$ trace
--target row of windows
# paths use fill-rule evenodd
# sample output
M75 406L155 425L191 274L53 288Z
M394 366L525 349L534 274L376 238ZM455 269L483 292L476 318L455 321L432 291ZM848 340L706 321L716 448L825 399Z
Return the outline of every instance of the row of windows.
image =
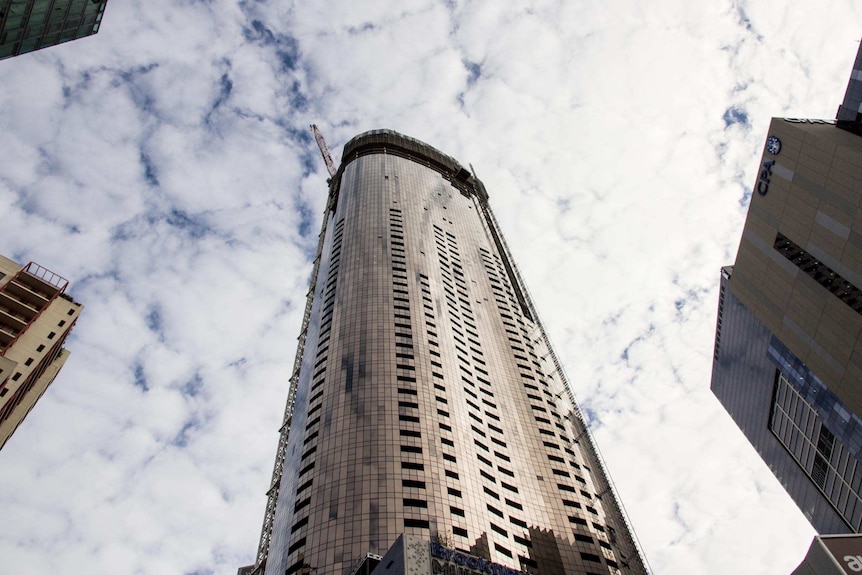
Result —
M561 418L556 411L555 395L550 392L530 335L530 331L520 313L520 306L509 285L499 279L508 277L498 256L493 256L483 248L479 249L490 282L505 331L508 333L513 357L518 368L540 433L551 438L556 438L557 432L565 445L571 443ZM579 484L586 486L586 480L581 476L559 468L553 467L555 463L565 466L565 458L548 453L548 457L552 465L552 473L558 478L573 479ZM558 483L557 486L561 493L579 493L589 501L593 496L586 490L577 488L567 483ZM589 523L581 517L571 516L573 524L586 527ZM553 441L544 441L544 447L560 451L560 445ZM598 517L598 510L591 506L585 506L588 512ZM538 393L539 387L530 382L537 382L542 385L542 393L547 397L543 399ZM575 451L567 446L563 449L574 459ZM581 469L580 465L573 460L568 462L573 469ZM541 414L549 413L556 421L552 424L550 419ZM593 527L602 527L599 523L593 523ZM564 505L571 500L563 499ZM548 429L553 425L558 430ZM537 394L530 393L531 389Z
M502 436L503 430L491 423L486 424L479 415L483 414L498 422L500 417L490 411L480 409L479 402L491 409L497 409L490 381L477 374L488 376L488 372L480 366L486 365L478 336L465 280L460 263L460 257L455 236L447 231L445 246L439 230L435 230L447 305L454 335L456 354L463 372L462 379L465 393L477 402L465 401L476 413L468 410L468 415L478 423L486 426L490 431L486 432L475 425L470 425L474 435L489 440L498 447L507 448L506 442L490 433L492 431ZM498 485L496 475L514 478L514 472L498 463L494 475L480 468L480 476L493 485ZM478 460L494 471L495 467L491 460L483 456L481 452L489 453L493 450L475 436L473 442L480 451L476 453ZM527 529L527 522L509 514L509 522L518 527ZM503 528L490 521L491 530L508 539L509 533ZM500 493L486 485L482 487L486 495L500 501ZM513 541L530 548L531 544L528 539L512 534ZM523 510L522 504L504 497L505 504L517 510ZM504 519L504 512L487 503L487 509L492 514ZM494 448L493 455L502 461L511 462L510 457ZM504 481L499 481L503 488L518 493L517 487ZM512 556L509 550L495 542L495 548L508 557ZM447 265L446 251L448 251L448 261L453 262L451 274ZM477 387L472 378L481 384ZM478 375L473 376L471 369ZM479 397L479 393L488 397Z
M851 451L835 440L835 436L823 423L816 411L781 372L776 370L776 379L773 405L768 427L822 492L836 510L853 529L858 530L862 527L862 499L859 494L862 490L862 466Z
M862 291L818 259L806 251L779 232L776 236L774 244L775 249L804 272L840 299L857 313L862 315Z
M320 421L320 416L317 412L322 408L324 391L321 387L325 380L334 305L344 229L343 217L334 227L329 269L322 293L324 297L322 307L321 326L311 381L309 405L303 446L307 446L300 459L302 463L314 454L317 448L316 442L309 446L319 436L319 431L316 427ZM294 499L293 524L291 528L291 534L295 533L308 523L308 515L297 518L297 514L310 505L309 490L313 484L313 478L309 478L301 483L296 490ZM288 556L304 547L306 538L302 536L288 548ZM298 480L302 480L304 476L314 468L314 460L303 466L298 473Z

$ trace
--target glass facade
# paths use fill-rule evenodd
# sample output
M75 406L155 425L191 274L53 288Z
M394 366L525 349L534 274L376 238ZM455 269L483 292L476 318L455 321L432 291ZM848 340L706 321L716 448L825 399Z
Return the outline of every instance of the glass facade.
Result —
M484 186L454 160L422 143L388 130L361 134L346 145L342 164L330 185L330 198L321 237L255 571L279 575L310 572L345 573L366 555L384 555L401 533L433 541L514 569L535 573L642 574L647 570L591 438L489 208Z
M768 427L853 532L859 532L862 527L862 464L859 460L859 442L862 423L796 358L774 336L769 349L769 357L777 366L773 406Z
M108 0L0 0L0 60L42 48L58 44L97 33Z
M858 530L857 502L862 471L852 447L858 434L856 419L819 380L728 288L734 269L727 267L722 270L720 296L711 389L760 455L815 528L822 533L840 533Z

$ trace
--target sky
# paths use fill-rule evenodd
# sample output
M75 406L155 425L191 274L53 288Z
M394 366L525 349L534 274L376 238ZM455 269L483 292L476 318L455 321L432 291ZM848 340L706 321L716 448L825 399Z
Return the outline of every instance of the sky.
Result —
M22 263L34 261L71 280L67 292L86 307L66 344L72 355L55 382L0 453L0 574L231 574L254 559L326 192L326 171L307 125L318 123L338 162L344 142L367 129L390 128L427 142L473 168L486 185L497 217L592 428L654 574L788 574L802 559L815 533L709 390L720 266L733 263L770 117L832 118L843 97L862 30L862 5L857 1L747 0L641 0L504 2L353 0L110 0L98 35L0 62L0 253Z

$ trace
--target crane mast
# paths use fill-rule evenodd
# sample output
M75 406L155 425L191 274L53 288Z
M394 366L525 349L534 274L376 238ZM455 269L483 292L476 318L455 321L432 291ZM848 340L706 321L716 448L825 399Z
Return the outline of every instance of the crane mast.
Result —
M327 145L323 136L319 130L316 124L312 124L311 127L316 141L327 168L330 177L334 177L337 171L334 165L334 163L328 149Z

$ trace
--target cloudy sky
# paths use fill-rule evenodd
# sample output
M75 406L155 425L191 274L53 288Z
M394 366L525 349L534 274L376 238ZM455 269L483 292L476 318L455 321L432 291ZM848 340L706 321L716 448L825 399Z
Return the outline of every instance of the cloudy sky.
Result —
M24 263L32 260L70 279L69 293L87 307L67 344L73 355L55 383L0 454L0 574L227 574L253 561L326 190L325 169L307 127L318 122L338 162L344 142L363 130L388 127L420 139L475 167L582 403L593 416L594 430L655 575L746 573L785 575L801 560L814 532L709 391L719 267L733 261L769 119L773 116L832 118L843 95L862 30L862 5L857 1L638 0L501 2L354 0L111 0L98 36L0 62L0 253Z

